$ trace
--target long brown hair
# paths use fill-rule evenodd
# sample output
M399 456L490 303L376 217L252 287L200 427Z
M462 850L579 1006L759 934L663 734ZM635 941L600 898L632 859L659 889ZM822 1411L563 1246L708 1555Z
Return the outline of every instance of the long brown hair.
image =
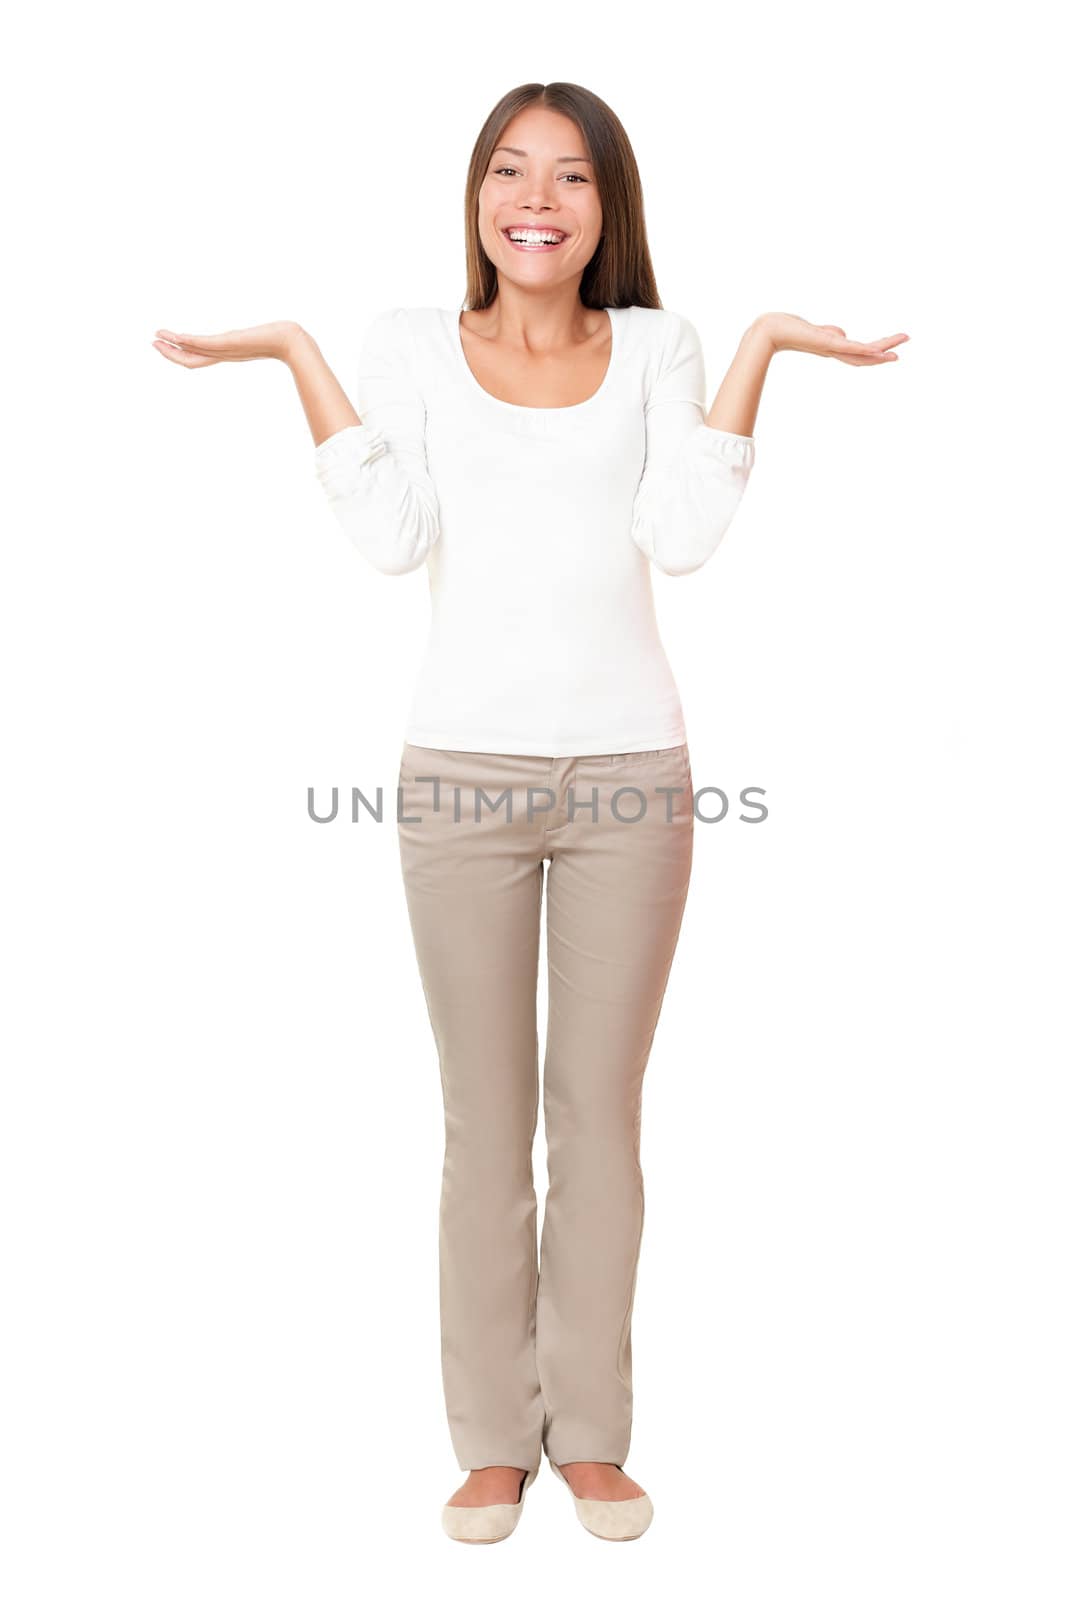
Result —
M509 121L527 106L537 103L571 118L583 131L601 196L603 215L602 236L581 277L580 301L592 309L638 305L662 310L647 241L642 187L634 153L622 123L608 105L590 90L570 82L528 83L506 93L492 109L477 137L469 164L465 196L465 226L467 273L466 308L473 311L487 308L497 294L497 269L484 250L478 231L478 195L493 154Z

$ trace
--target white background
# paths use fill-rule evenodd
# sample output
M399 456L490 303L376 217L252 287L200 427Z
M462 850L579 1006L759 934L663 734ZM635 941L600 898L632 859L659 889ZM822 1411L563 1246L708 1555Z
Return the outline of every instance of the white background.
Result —
M211 4L167 12L112 6L21 14L6 71L4 663L5 1030L2 1177L4 1587L13 1600L264 1600L417 1591L478 1596L689 1591L737 1600L1062 1597L1064 1590L1063 768L1062 213L1062 69L1037 8L661 5L629 14L559 5L481 10ZM478 127L504 91L555 78L590 86L621 116L638 155L660 294L702 333L711 399L745 326L762 310L788 310L867 339L908 331L896 365L865 370L791 353L773 360L756 428L758 464L727 542L697 575L655 579L661 629L683 697L696 783L767 789L767 823L698 825L690 905L646 1079L642 1149L648 1205L634 1320L635 1422L628 1468L657 1506L646 1538L615 1550L581 1530L564 1486L544 1470L513 1538L483 1553L445 1539L438 1509L458 1484L437 1365L437 1214L443 1135L438 1069L408 928L394 827L310 822L306 788L391 787L429 610L425 572L386 578L345 543L313 475L311 438L289 373L267 362L183 371L151 348L157 327L208 333L290 316L310 329L351 394L362 329L383 306L463 302L463 178Z

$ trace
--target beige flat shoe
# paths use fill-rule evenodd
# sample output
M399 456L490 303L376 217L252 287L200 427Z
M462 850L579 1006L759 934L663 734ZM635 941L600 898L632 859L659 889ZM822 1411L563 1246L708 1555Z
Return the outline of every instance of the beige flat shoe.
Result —
M462 1542L482 1544L501 1541L513 1532L521 1516L527 1490L538 1474L536 1468L525 1473L517 1501L513 1503L494 1504L478 1507L462 1507L446 1504L442 1511L442 1524L449 1537Z
M557 1465L549 1459L549 1463L552 1470L570 1490L578 1517L584 1527L595 1536L605 1539L619 1541L637 1538L647 1530L653 1515L653 1505L647 1493L638 1497L616 1501L579 1498Z

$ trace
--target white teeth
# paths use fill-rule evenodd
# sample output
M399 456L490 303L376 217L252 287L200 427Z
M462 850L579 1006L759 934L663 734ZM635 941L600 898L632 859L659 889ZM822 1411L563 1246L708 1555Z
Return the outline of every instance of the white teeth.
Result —
M510 230L505 230L510 238L515 242L538 244L554 244L560 242L565 235L554 231L524 230Z

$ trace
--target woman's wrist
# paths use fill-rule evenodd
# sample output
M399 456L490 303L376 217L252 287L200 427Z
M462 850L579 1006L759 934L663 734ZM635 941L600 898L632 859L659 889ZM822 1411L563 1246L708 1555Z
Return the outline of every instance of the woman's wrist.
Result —
M291 367L305 353L318 350L315 340L301 325L295 322L285 323L278 353L278 358Z
M769 359L779 348L775 337L773 313L762 313L754 319L745 332L742 342L765 356Z

